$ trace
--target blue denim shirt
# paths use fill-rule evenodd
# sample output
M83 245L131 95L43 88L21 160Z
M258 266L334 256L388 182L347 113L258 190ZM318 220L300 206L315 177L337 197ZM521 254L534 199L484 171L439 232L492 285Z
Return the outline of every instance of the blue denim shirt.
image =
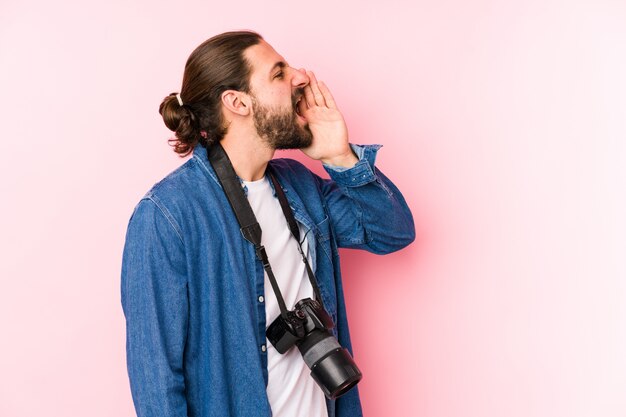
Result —
M129 220L121 267L121 301L126 320L127 367L134 404L138 417L268 417L272 415L266 392L268 377L267 369L264 270L255 255L253 245L243 239L237 221L207 157L206 147L197 145L191 158L156 184L140 199ZM360 161L350 169L324 166L331 179L322 179L298 162L290 159L275 159L270 162L293 210L295 218L305 228L314 271L318 281L323 304L336 324L332 331L341 345L352 351L339 264L338 247L365 249L378 255L400 250L413 241L415 235L412 215L399 189L373 165L380 145L351 145ZM358 417L362 415L358 386L340 398L326 401L329 417Z

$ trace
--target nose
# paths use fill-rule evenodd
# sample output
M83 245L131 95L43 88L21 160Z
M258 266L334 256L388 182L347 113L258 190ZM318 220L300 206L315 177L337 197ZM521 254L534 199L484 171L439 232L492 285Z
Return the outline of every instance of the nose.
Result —
M298 88L303 88L307 85L308 85L310 80L308 76L303 68L293 71L292 84L293 87Z

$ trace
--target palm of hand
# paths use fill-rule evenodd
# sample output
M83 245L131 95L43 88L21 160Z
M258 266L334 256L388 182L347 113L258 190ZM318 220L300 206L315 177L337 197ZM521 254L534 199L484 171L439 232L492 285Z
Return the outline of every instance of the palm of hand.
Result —
M348 145L348 133L346 124L342 115L338 109L333 109L319 106L315 106L306 110L303 114L307 120L313 136L313 141L310 146L301 150L309 157L318 160L345 152Z
M302 149L303 153L314 160L328 159L351 152L349 144L347 127L343 116L337 107L333 97L329 90L323 82L318 83L312 71L307 71L310 81L304 89L304 99L299 102L299 113L306 118L313 137L313 142L309 147Z

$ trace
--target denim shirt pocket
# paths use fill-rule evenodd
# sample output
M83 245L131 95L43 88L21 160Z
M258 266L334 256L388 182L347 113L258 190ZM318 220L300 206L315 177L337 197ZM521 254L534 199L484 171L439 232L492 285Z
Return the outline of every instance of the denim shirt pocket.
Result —
M332 241L332 236L329 217L326 215L322 220L314 224L313 230L317 241L317 252L324 251L329 266L333 264L333 251L331 243ZM334 281L322 282L318 281L321 290L325 299L324 307L331 316L336 327L337 320L336 291Z
M331 262L332 262L333 258L333 253L332 246L330 241L332 236L331 231L330 220L327 214L320 222L315 223L314 227L313 227L316 239L318 242L318 244Z
M317 239L321 242L328 240L330 237L330 224L329 217L326 215L321 221L315 224L314 228Z

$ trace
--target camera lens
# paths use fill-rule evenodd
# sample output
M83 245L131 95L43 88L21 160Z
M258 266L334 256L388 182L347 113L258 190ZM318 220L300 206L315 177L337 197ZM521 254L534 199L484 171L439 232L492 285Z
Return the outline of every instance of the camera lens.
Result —
M298 347L303 356L304 361L311 370L311 375L321 388L326 396L332 400L346 393L361 380L362 375L355 363L349 352L339 344L335 337L328 331L317 329L307 335L298 345Z

